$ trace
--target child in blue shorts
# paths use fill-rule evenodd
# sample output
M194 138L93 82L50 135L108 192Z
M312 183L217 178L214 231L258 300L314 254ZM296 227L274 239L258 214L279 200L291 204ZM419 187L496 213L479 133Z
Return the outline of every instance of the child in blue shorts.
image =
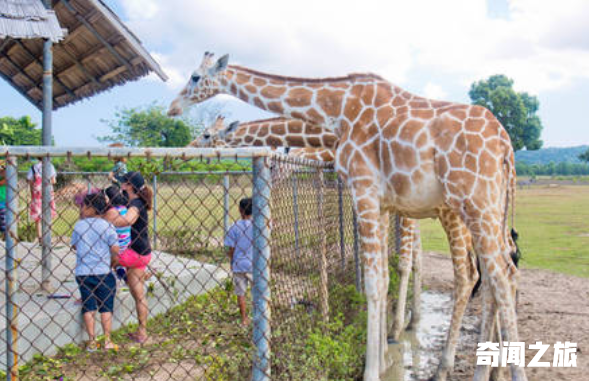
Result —
M239 204L239 210L241 218L230 228L225 239L225 244L230 261L233 274L234 292L237 297L242 323L246 327L249 323L246 307L246 293L249 287L253 282L252 276L253 264L253 229L252 218L253 204L251 198L243 198Z
M76 264L75 273L81 296L83 319L89 339L87 346L87 351L95 351L97 347L94 326L96 309L101 314L101 322L105 338L104 349L115 349L116 347L111 340L112 315L116 290L116 280L111 269L113 256L117 256L119 252L118 237L114 226L101 217L107 210L107 202L103 193L96 193L84 196L81 212L81 219L75 224L71 243L76 253Z

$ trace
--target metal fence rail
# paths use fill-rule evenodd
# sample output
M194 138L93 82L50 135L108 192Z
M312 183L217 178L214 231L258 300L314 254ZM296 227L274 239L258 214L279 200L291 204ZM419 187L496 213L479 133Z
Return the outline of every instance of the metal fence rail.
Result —
M362 341L347 366L326 366L326 361L338 361L327 344L363 337L357 333L365 326L365 306L361 291L361 276L355 220L349 193L328 165L274 155L263 149L212 150L208 149L64 149L46 147L1 147L0 155L6 156L7 191L4 281L0 293L0 372L9 380L108 380L112 379L271 380L314 380L340 377L362 371ZM44 236L39 242L34 222L28 217L32 194L26 176L30 158L39 156L68 161L78 157L91 162L97 157L130 157L129 170L140 170L154 192L153 209L149 214L149 236L153 252L148 271L152 276L144 282L149 313L147 342L138 343L127 335L137 328L134 298L124 280L118 280L113 315L113 340L119 349L87 352L79 289L74 273L78 258L70 243L74 227L81 214L74 202L76 196L111 185L106 172L58 171L54 190L42 193L53 198L43 202ZM231 270L224 243L229 228L240 218L238 204L245 197L253 197L253 286L246 296L250 325L241 325ZM97 315L96 331L102 333ZM50 213L54 202L55 214Z

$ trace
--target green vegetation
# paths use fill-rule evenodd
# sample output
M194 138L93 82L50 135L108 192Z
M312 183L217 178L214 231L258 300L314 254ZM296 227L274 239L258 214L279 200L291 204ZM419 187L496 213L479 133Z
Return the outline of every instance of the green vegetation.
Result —
M557 164L562 162L578 164L584 162L579 159L579 155L586 151L589 147L589 146L585 146L565 147L550 147L532 151L524 150L517 151L515 154L516 163L537 164L549 164L551 161Z
M522 252L522 267L527 268L540 268L583 277L589 277L589 187L581 186L536 186L531 188L518 191L516 205L516 228L520 235L519 245ZM431 220L422 220L421 227L424 250L431 251L449 252L447 241L439 222Z
M140 108L125 108L115 113L115 120L107 120L103 121L108 124L114 134L97 138L102 142L109 142L122 143L126 146L135 147L184 147L190 143L193 129L186 120L173 118L168 117L163 106L154 104Z
M56 356L50 357L36 355L32 361L20 367L20 375L23 380L72 380L83 375L92 378L99 376L109 380L116 380L145 375L157 378L167 378L179 366L197 379L221 381L229 381L250 378L253 349L251 330L240 327L236 300L231 289L231 282L227 282L225 287L218 287L205 294L192 297L187 301L152 319L147 324L152 340L140 347L130 342L127 335L136 326L130 325L113 333L113 340L122 347L117 351L86 353L78 345L69 344L61 348ZM279 313L292 315L287 327L283 321L273 321L272 360L272 372L275 380L328 381L360 380L363 367L366 318L364 297L356 292L353 286L342 286L334 283L330 290L330 310L332 314L329 322L322 322L317 311L310 313L303 310L277 309Z
M586 163L589 163L589 148L583 152L582 153L578 155L578 159Z
M24 116L18 119L10 117L4 117L0 118L0 144L7 145L40 145L42 140L42 130L37 128L37 125L32 122L29 116Z
M589 175L589 164L578 163L562 162L556 164L553 162L546 164L527 164L524 162L516 162L516 170L518 176L551 176L560 175L564 176L577 175L575 176L584 175Z
M478 105L488 108L497 118L508 132L511 139L514 150L517 151L525 148L529 150L535 150L540 149L543 143L540 139L542 128L542 124L540 118L537 114L539 107L539 100L525 92L519 93L513 89L513 81L504 75L494 75L485 80L479 81L472 84L469 93L472 103Z

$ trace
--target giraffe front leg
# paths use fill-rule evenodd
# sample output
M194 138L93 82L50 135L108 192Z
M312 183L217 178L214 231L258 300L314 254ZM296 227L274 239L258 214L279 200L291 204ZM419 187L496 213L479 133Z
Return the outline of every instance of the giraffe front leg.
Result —
M388 343L387 337L388 333L387 319L388 315L388 293L390 278L388 265L389 261L388 239L389 227L389 212L382 212L380 216L379 231L380 229L380 241L381 245L380 249L382 261L382 269L381 278L383 290L381 299L380 334L380 353L381 357L380 362L380 372L385 372L389 365L387 361Z
M366 358L364 376L364 381L379 381L384 347L382 341L382 307L383 293L386 298L386 289L383 283L383 265L379 224L381 216L376 198L366 197L354 198L358 217L358 228L364 266L364 273L365 293L367 301L367 310L368 314L367 323Z
M382 282L378 279L382 276L374 264L379 261L380 251L365 251L363 257L365 261L364 274L368 316L367 325L366 356L366 362L364 376L364 381L380 381L379 376L383 367L381 364L384 359L382 337L382 295Z
M398 263L399 286L393 324L392 336L397 342L404 327L406 304L410 271L412 264L413 235L415 222L414 220L401 217L399 220L400 229L399 230L401 244L400 249Z
M412 308L411 319L407 328L412 329L416 327L421 318L421 295L422 287L421 274L422 252L421 237L419 228L416 220L416 225L413 234L412 256L413 260L412 275L413 273L413 289Z
M456 347L460 333L460 329L465 311L473 289L478 279L478 273L470 252L472 249L472 244L471 237L465 225L458 215L449 210L445 210L440 213L440 220L449 240L454 272L454 289L453 296L454 302L450 326L439 366L432 380L441 381L446 381L448 374L454 369Z

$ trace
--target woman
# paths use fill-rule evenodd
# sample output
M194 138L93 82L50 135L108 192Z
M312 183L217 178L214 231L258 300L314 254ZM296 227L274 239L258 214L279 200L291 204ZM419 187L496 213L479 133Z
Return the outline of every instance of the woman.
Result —
M152 209L153 192L145 183L143 176L139 172L131 171L124 176L122 184L122 190L127 192L129 199L127 212L123 217L114 207L108 211L105 218L118 228L131 226L131 241L128 247L118 255L118 263L114 266L120 265L127 268L127 281L131 293L135 301L138 319L138 328L136 332L129 335L133 340L139 343L144 343L147 339L147 332L146 327L148 312L148 307L145 295L145 270L151 259L151 248L148 233L148 211Z
M42 238L41 220L42 216L42 172L43 168L42 157L38 157L38 162L31 167L27 174L27 180L29 184L31 196L30 211L30 219L35 222L38 240L40 245L43 245ZM51 198L50 199L50 204L52 219L56 216L53 187L56 182L56 172L53 164L49 163L49 175L48 173Z

